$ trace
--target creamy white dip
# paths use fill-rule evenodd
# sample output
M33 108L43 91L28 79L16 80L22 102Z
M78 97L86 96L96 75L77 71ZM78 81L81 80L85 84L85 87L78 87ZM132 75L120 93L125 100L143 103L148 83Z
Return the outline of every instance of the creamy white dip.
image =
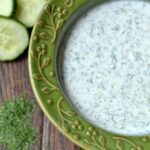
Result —
M142 1L121 0L123 1L116 1L103 4L95 7L77 21L71 30L63 48L64 54L64 60L62 65L63 69L62 73L65 87L69 98L74 107L89 121L95 125L104 129L117 133L131 135L140 135L150 133L150 2Z

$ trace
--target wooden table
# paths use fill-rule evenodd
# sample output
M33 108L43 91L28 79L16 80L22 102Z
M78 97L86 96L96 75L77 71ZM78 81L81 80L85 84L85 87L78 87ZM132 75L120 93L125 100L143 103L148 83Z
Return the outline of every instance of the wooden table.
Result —
M27 54L27 50L20 58L12 62L6 63L0 63L0 103L4 101L5 100L10 99L13 97L19 96L25 92L27 92L30 99L35 99L34 94L33 94L29 79L28 71ZM33 124L35 125L39 134L35 145L33 145L32 150L81 150L80 148L75 145L63 136L47 119L41 111L39 107L38 110L34 115L32 119ZM4 148L0 147L0 150L4 150Z

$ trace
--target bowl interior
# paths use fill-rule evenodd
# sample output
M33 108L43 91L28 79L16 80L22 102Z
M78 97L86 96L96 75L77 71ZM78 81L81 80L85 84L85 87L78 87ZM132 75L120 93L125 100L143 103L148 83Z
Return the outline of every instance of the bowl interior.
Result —
M149 117L150 113L149 104L150 95L149 84L150 80L148 76L149 74L149 65L150 63L147 56L150 55L148 39L150 38L150 31L148 27L150 15L149 14L150 3L147 1L101 1L95 0L88 3L71 16L69 20L65 24L58 39L56 49L56 66L57 76L62 92L76 111L80 113L82 117L98 127L108 131L124 135L144 135L150 133L150 122Z

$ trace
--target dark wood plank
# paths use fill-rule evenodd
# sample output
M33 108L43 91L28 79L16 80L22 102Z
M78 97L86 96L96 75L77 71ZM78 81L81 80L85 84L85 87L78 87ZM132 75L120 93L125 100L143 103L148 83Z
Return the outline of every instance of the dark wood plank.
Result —
M43 134L44 132L43 139L43 150L82 150L77 146L75 145L63 136L52 124L49 124L49 122L47 118L45 116L44 119L44 130Z
M13 98L11 97L16 97L21 95L25 92L27 92L30 99L36 100L35 99L34 94L33 94L29 79L28 73L27 56L27 52L20 58L12 62L7 62L0 63L0 103L1 103L5 100ZM32 150L82 150L76 146L62 135L61 134L58 130L54 128L54 127L47 119L43 114L40 109L39 107L37 111L32 118L32 123L36 126L38 133L38 137L36 143L32 146ZM0 150L4 150L1 146Z
M33 94L32 91L29 80L27 62L27 54L24 54L25 56L15 61L6 63L0 63L0 102L4 101L2 100L7 100L21 95L25 93L26 91L27 95L28 93L29 99L35 99ZM32 121L36 127L38 133L42 133L43 131L43 114L40 110L39 108L38 108L32 119ZM42 149L42 136L38 138L36 143L33 147L32 149L38 150Z

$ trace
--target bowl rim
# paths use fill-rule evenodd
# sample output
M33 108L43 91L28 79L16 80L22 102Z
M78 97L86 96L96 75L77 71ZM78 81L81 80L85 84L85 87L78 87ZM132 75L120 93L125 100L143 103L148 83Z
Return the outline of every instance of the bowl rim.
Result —
M67 30L67 26L69 27L81 14L97 4L104 3L111 1L112 0L95 0L91 1L85 0L66 0L62 1L56 0L55 1L51 1L46 4L40 15L32 32L29 49L29 58L28 62L29 68L29 75L33 91L40 106L50 121L54 124L56 128L60 131L73 142L81 147L85 149L91 149L95 150L100 149L100 147L104 149L107 146L105 141L112 143L111 148L117 147L119 142L123 144L128 147L131 146L137 147L136 142L146 148L145 150L148 150L146 145L145 147L145 142L149 141L147 134L145 135L132 136L128 135L124 135L112 132L107 131L102 128L98 128L88 122L84 119L83 119L81 115L78 116L73 120L76 126L84 127L82 130L76 129L70 129L74 126L72 124L71 128L67 123L63 127L60 121L62 116L57 111L59 110L54 110L59 105L53 104L56 97L61 94L62 99L65 99L65 104L63 104L65 108L69 108L73 112L72 107L68 101L66 96L62 89L58 73L58 66L57 62L59 50L62 40L61 40L64 34ZM46 44L48 53L50 54L50 48L54 51L51 55L53 60L51 67L56 75L49 77L52 82L56 83L56 84L60 90L59 93L55 93L59 91L54 91L54 95L52 97L53 100L50 103L49 98L45 103L44 99L51 95L46 90L41 92L40 88L44 83L41 82L42 78L38 80L39 77L37 73L38 71L37 63L34 59L33 52L39 54L38 49L41 43ZM42 22L46 17L45 12L52 6L58 7L56 11L60 8L67 10L67 17L63 19L65 22L57 32L57 37L56 41L49 43L45 35L40 33L47 33L44 27L46 23ZM103 142L100 144L96 144L99 142L93 143L93 139L87 140L92 142L90 145L85 142L89 135L96 138L101 137ZM53 111L57 112L59 114L55 115L48 109L53 106ZM47 69L45 70L45 76L48 74ZM73 5L67 5L68 2ZM66 21L71 18L70 22ZM46 54L46 59L49 54ZM45 61L42 58L41 61ZM56 102L60 100L55 100ZM57 119L54 118L57 117ZM78 13L73 13L76 12ZM42 56L41 52L40 53ZM144 146L143 144L144 141ZM58 19L59 22L59 18Z

